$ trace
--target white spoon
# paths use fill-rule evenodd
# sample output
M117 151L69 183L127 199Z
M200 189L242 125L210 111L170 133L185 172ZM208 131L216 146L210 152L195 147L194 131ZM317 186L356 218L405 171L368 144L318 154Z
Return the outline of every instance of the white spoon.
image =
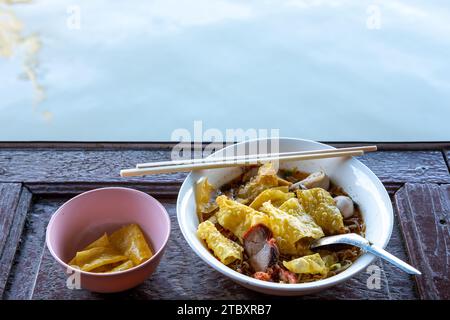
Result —
M316 248L322 246L336 244L347 244L359 247L364 251L371 253L386 260L399 268L404 271L410 274L416 275L420 275L421 272L378 246L372 244L371 242L359 235L354 233L345 234L325 237L314 241L311 245L311 248Z

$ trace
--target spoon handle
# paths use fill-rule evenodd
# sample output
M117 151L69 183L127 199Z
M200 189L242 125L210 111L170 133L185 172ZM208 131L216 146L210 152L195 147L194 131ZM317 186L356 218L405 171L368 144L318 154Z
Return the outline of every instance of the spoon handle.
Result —
M415 268L396 257L383 249L375 245L370 245L363 248L367 251L388 261L407 273L415 275L419 275L422 273L416 269Z

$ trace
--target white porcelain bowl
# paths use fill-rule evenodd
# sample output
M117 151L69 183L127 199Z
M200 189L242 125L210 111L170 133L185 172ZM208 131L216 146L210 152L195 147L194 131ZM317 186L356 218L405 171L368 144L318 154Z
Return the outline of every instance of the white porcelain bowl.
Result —
M297 284L282 284L263 281L241 274L222 264L210 253L196 234L196 230L199 223L196 211L194 188L196 181L205 175L211 184L217 188L240 174L240 168L224 168L191 172L184 182L180 190L177 202L177 217L183 235L194 252L210 266L224 275L247 288L264 293L278 295L302 295L320 291L345 281L370 265L375 256L367 253L359 257L349 268L335 276L314 282ZM312 160L280 163L280 168L288 168L297 167L300 171L312 172L322 169L327 173L333 182L344 189L359 206L366 224L366 238L375 244L384 248L390 239L393 223L393 210L389 196L383 185L373 172L359 161L353 158L332 158L330 159ZM289 138L278 138L279 152L288 152L306 150L329 149L331 146L308 140ZM260 139L240 143L220 150L211 156L218 157L229 156L235 153L237 148L247 148L246 154L250 150L255 150L256 144L269 144L269 152L277 149L270 149L277 144L277 139Z

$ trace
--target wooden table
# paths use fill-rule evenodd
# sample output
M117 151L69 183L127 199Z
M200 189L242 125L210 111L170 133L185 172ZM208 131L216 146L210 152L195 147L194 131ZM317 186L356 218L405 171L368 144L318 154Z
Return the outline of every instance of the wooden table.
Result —
M0 295L5 299L252 299L269 297L248 290L227 279L209 267L193 253L182 236L176 220L176 200L178 189L186 174L163 175L138 178L119 178L118 169L134 166L136 163L169 159L173 143L0 143ZM367 284L370 273L363 272L345 283L334 288L317 294L293 299L323 298L328 299L450 299L449 260L450 243L449 236L450 186L449 164L450 156L450 143L415 143L409 144L383 143L379 145L380 152L367 154L360 159L381 179L390 194L395 211L395 223L393 233L387 249L400 258L410 262L424 273L420 277L412 277L377 259L375 264L381 268L381 286L370 290ZM119 294L97 294L82 290L70 290L66 288L66 274L52 258L45 245L45 229L51 215L67 199L86 190L107 186L128 186L147 192L158 198L168 210L172 221L172 232L166 252L156 274L136 288ZM350 143L331 143L338 147L354 145Z

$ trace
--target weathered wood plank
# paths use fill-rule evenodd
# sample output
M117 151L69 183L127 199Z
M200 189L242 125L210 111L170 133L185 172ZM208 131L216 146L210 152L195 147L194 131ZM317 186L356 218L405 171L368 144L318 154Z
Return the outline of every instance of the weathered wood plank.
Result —
M406 184L403 188L398 191L395 197L400 219L399 219L408 250L411 263L421 271L422 275L416 276L419 292L422 299L444 299L448 300L450 297L450 272L449 268L450 246L449 218L450 214L450 185L420 184Z
M450 177L449 172L442 154L440 151L383 151L366 154L359 159L372 170L379 178L384 183L405 183L409 182L426 183L450 183Z
M71 182L63 183L65 182L53 183L27 183L26 186L33 194L46 196L47 195L73 195L97 188L112 187L124 187L136 189L145 192L150 193L155 196L164 197L176 197L178 194L180 183L178 182L152 183L142 183L120 182L113 182L107 183L99 181L100 182ZM395 191L398 190L397 186L392 186Z
M141 183L181 183L186 175L185 173L154 175L156 176L124 178L120 177L119 172L122 168L134 167L137 162L170 160L170 150L163 149L143 150L138 151L132 150L104 150L100 151L92 150L13 150L0 149L0 181L14 182L39 183L93 182L100 181L104 182Z
M143 177L123 178L119 177L119 169L133 167L136 163L170 159L170 149L163 149L135 150L78 150L58 149L54 150L12 149L0 149L0 182L51 183L89 183L100 181L107 183L142 183L146 184L181 183L185 177L187 173L166 174ZM365 164L386 184L411 182L424 183L450 183L450 177L448 169L441 151L410 151L406 152L394 151L382 151L364 155L360 159Z
M163 148L170 149L179 142L174 141L150 142L116 142L112 141L104 142L93 141L87 142L71 142L57 141L51 142L47 141L43 142L14 142L0 142L0 148L17 149L73 149L85 150L94 149L113 149L118 150L122 149L131 150L138 150L159 149ZM450 149L450 141L434 142L386 142L364 141L350 141L346 142L326 141L320 141L323 143L338 147L369 145L377 145L379 151L422 151L429 150L433 151L445 149ZM220 149L224 144L219 143L204 142L202 146L213 145Z
M0 183L0 253L2 253L6 242L6 240L9 234L10 228L13 223L14 217L14 213L16 209L22 187L20 183Z
M0 208L3 199L10 198L9 203L16 202L15 214L4 218L10 224L9 233L15 236L3 239L4 247L8 249L8 263L0 263L0 285L9 276L4 298L63 299L174 299L178 298L219 299L251 299L268 297L242 288L214 271L205 264L190 250L179 230L175 217L175 195L186 174L166 175L126 179L118 177L118 168L132 166L138 162L162 160L170 158L170 144L138 146L131 150L126 149L127 143L122 146L105 143L96 145L85 149L82 144L75 148L62 144L55 144L59 149L40 149L17 147L4 149L0 143L0 181L6 181L5 185L20 186L17 182L24 182L31 192L41 196L30 211L13 266L10 272L11 260L17 246L17 241L31 196L30 192L17 195L10 191L4 196L0 187ZM103 295L80 291L73 291L65 288L66 276L45 248L45 228L51 215L64 200L54 195L73 195L93 188L120 185L139 189L158 196L168 210L172 220L172 234L167 252L156 274L140 286L127 292L113 295ZM361 160L379 176L392 196L405 183L450 183L448 165L449 151L397 151L392 147L385 151L365 155ZM413 299L418 297L413 278L399 271L389 264L376 260L375 264L383 270L382 288L370 290L365 283L369 275L363 272L345 283L325 292L302 298L343 299ZM408 260L401 233L396 222L388 250L402 259ZM419 278L418 285L421 295L429 285L429 277L421 283ZM424 243L434 243L427 235L423 235ZM398 203L404 189L396 195L396 204L400 209ZM440 202L448 207L448 197ZM404 229L407 246L411 250L406 234ZM415 201L427 202L425 197ZM404 211L400 211L400 218L403 219ZM440 186L445 189L448 195L448 186ZM403 198L411 200L412 196Z
M65 287L66 279L65 271L56 262L45 247L45 227L51 215L63 201L63 199L44 198L36 202L31 212L23 238L23 243L16 259L13 275L10 280L6 298L11 299L23 298L42 299L192 299L248 299L267 298L267 296L253 292L238 285L213 270L197 257L189 247L183 237L176 221L176 199L160 199L168 211L171 218L172 226L171 235L166 252L157 271L152 277L136 288L122 293L105 295L93 293L83 290L70 290ZM366 283L370 274L363 272L341 285L318 294L301 298L344 299L413 299L417 297L413 287L414 283L409 276L386 265L377 260L374 264L381 268L382 272L381 288L369 289ZM395 229L388 250L402 258L405 258L405 252L401 244L398 229Z
M29 207L31 199L31 194L19 184L0 184L0 297L2 297L11 266L19 241L20 236L27 211Z
M450 150L444 149L446 150L443 150L444 155L449 172L450 170Z
M41 199L32 206L27 217L21 238L21 242L16 254L4 296L5 299L30 299L36 284L36 278L39 271L43 254L45 247L45 236L46 228L51 216L66 199L57 199L50 201L45 199ZM52 286L52 282L44 285L47 286ZM49 271L44 268L43 272Z

